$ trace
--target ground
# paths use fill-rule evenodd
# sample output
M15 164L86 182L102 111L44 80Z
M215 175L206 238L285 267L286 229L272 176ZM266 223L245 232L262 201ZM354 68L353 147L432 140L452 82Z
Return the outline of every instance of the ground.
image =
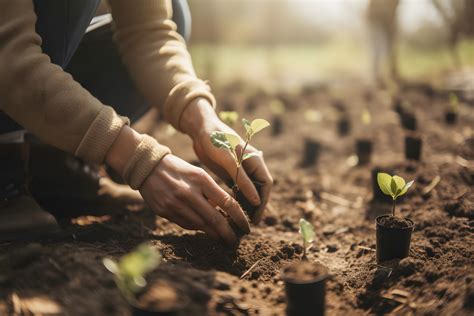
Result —
M283 283L279 278L282 265L301 258L301 242L298 232L298 220L303 217L314 224L317 236L308 258L328 266L331 276L327 283L327 315L363 315L371 313L393 313L407 315L472 315L474 311L474 170L473 107L464 101L460 102L458 122L453 127L444 123L444 112L450 102L446 94L432 94L419 88L402 90L397 94L417 114L418 132L423 140L422 162L406 161L404 155L404 131L393 108L392 97L385 91L352 83L340 86L313 86L303 92L293 91L279 95L286 105L282 134L275 136L269 130L256 137L255 145L262 150L275 180L271 201L263 221L242 239L236 250L212 241L202 234L189 232L155 216L148 209L132 212L123 209L110 216L62 220L63 235L42 240L0 243L1 268L0 273L0 315L30 312L75 315L130 315L130 308L115 286L112 275L103 267L102 260L105 256L117 258L145 240L161 252L165 262L149 276L150 280L167 280L185 297L190 298L185 315L283 315L286 304ZM391 204L384 201L373 201L371 170L375 167L400 175L409 180L415 180L414 188L398 203L397 214L411 218L415 223L410 256L405 259L377 264L375 257L375 216L390 212ZM223 108L233 109L250 119L261 117L273 121L267 105L277 96L257 92L245 86L236 85L216 93ZM354 166L354 143L357 138L370 138L374 144L372 162L365 166ZM302 168L303 145L306 137L321 143L319 159L314 166ZM194 162L190 142L170 141L163 126L159 132L160 140L173 146L174 152ZM341 104L350 117L352 127L348 136L338 136L337 121L341 114ZM365 108L371 112L371 122L365 125L360 118ZM248 106L255 95L259 95L254 109Z

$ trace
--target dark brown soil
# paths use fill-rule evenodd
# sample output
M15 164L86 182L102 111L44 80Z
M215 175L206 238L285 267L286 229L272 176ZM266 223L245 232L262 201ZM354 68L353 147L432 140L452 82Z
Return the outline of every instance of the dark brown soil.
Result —
M385 216L378 219L377 222L381 225L388 228L407 228L413 226L413 222L404 218L400 218L395 216Z
M292 263L282 268L282 277L284 281L295 283L304 283L315 282L321 279L327 275L327 268L319 264L305 260L301 261Z
M108 217L84 217L79 220L62 220L64 233L53 238L0 244L0 315L31 314L88 315L131 315L131 308L115 286L112 275L103 267L103 257L118 258L146 240L162 253L164 261L148 278L169 282L181 296L190 298L185 315L284 315L286 304L283 282L280 278L282 265L301 260L302 250L297 221L303 216L314 225L317 237L308 255L308 261L317 261L328 267L332 277L327 281L327 315L360 315L389 313L400 315L472 315L474 311L474 144L473 140L474 114L473 107L461 102L457 124L447 125L444 121L444 110L450 102L447 95L428 96L423 91L414 89L400 92L398 99L409 101L409 111L417 116L417 131L423 136L423 160L419 162L404 160L404 130L387 92L357 85L352 80L348 86L338 84L335 91L331 85L308 86L302 93L280 93L287 109L283 119L283 133L273 138L270 129L255 138L255 146L262 150L275 180L272 198L262 222L243 238L236 250L212 241L202 234L186 231L146 210L137 212L119 211ZM377 264L375 257L375 217L391 212L391 203L372 199L371 169L377 166L416 182L413 188L397 202L397 216L410 218L416 223L412 238L409 258ZM247 118L272 118L267 107L274 96L240 85L216 92L220 104L231 104ZM160 141L172 147L174 153L190 161L196 160L189 141L185 136L166 136L164 125L157 134ZM355 138L369 137L373 142L372 162L364 166L354 164ZM317 164L301 169L305 138L316 138L321 145ZM351 133L344 137L338 136L337 123L341 112L334 106L344 104L345 113L351 120ZM323 118L320 122L306 122L304 114L307 109L318 110ZM368 107L372 115L372 125L364 126L361 122L362 110ZM251 99L253 112L245 111ZM441 181L429 189L438 176Z
M185 308L188 300L185 296L180 297L180 296L174 288L162 281L159 280L148 285L141 295L137 296L137 303L134 305L141 309L147 311L167 312L172 311L178 311Z

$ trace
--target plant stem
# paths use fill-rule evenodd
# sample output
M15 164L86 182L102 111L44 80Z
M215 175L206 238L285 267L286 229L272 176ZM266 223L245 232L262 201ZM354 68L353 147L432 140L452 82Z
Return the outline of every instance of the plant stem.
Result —
M306 260L308 258L306 257L307 247L306 242L303 240L303 253L302 260Z
M238 180L240 169L242 165L243 156L247 147L249 143L250 139L246 139L245 145L244 146L238 158L237 162L237 166L235 178L235 183L233 187L234 198L237 198L237 191L239 190L238 185Z
M395 217L395 204L396 200L394 199L393 198L392 211L392 216Z

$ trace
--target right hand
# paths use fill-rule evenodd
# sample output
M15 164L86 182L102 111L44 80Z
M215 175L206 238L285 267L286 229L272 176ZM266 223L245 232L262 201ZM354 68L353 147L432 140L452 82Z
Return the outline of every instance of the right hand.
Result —
M203 231L215 239L221 239L230 244L237 243L237 238L227 219L216 209L217 206L224 210L236 225L246 233L251 230L247 218L237 202L216 183L203 169L196 167L173 155L167 154L154 169L140 188L140 192L147 203L157 214L173 222L186 229Z

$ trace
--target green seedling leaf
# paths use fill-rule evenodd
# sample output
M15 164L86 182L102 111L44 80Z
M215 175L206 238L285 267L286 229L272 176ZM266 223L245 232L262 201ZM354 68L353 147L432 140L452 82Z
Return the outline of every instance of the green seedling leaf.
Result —
M377 176L377 181L380 188L383 193L390 196L392 195L391 184L392 178L389 174L385 173L378 173Z
M227 138L224 132L216 131L214 132L212 132L210 136L211 142L214 146L218 148L223 149L231 150L232 147Z
M243 117L242 122L243 124L247 134L249 134L251 130L251 122L244 118Z
M236 121L237 122L239 115L237 112L233 111L221 111L220 113L219 111L219 116L222 121L229 125L235 125Z
M227 140L231 147L231 149L235 150L235 148L239 145L241 141L240 137L239 137L236 135L228 133L224 133L225 136Z
M251 131L251 135L255 135L256 134L265 128L271 125L270 124L268 121L267 121L263 119L256 119L252 121L250 125Z
M405 184L398 196L401 196L405 194L408 190L414 183L414 180L411 181Z
M299 232L303 238L304 241L306 245L314 241L315 235L315 233L312 225L306 220L302 218L301 218L299 222L300 227Z
M109 258L104 258L103 261L103 263L107 270L114 274L117 274L119 271L118 264L113 259Z
M126 298L130 300L134 300L134 295L146 285L145 275L155 269L159 264L161 260L161 255L153 248L147 244L142 244L133 251L125 255L117 262L109 258L104 258L103 263L106 268L115 275L115 282L117 286Z
M243 161L252 157L259 156L261 156L262 152L253 152L251 153L245 153L243 156L242 161Z

